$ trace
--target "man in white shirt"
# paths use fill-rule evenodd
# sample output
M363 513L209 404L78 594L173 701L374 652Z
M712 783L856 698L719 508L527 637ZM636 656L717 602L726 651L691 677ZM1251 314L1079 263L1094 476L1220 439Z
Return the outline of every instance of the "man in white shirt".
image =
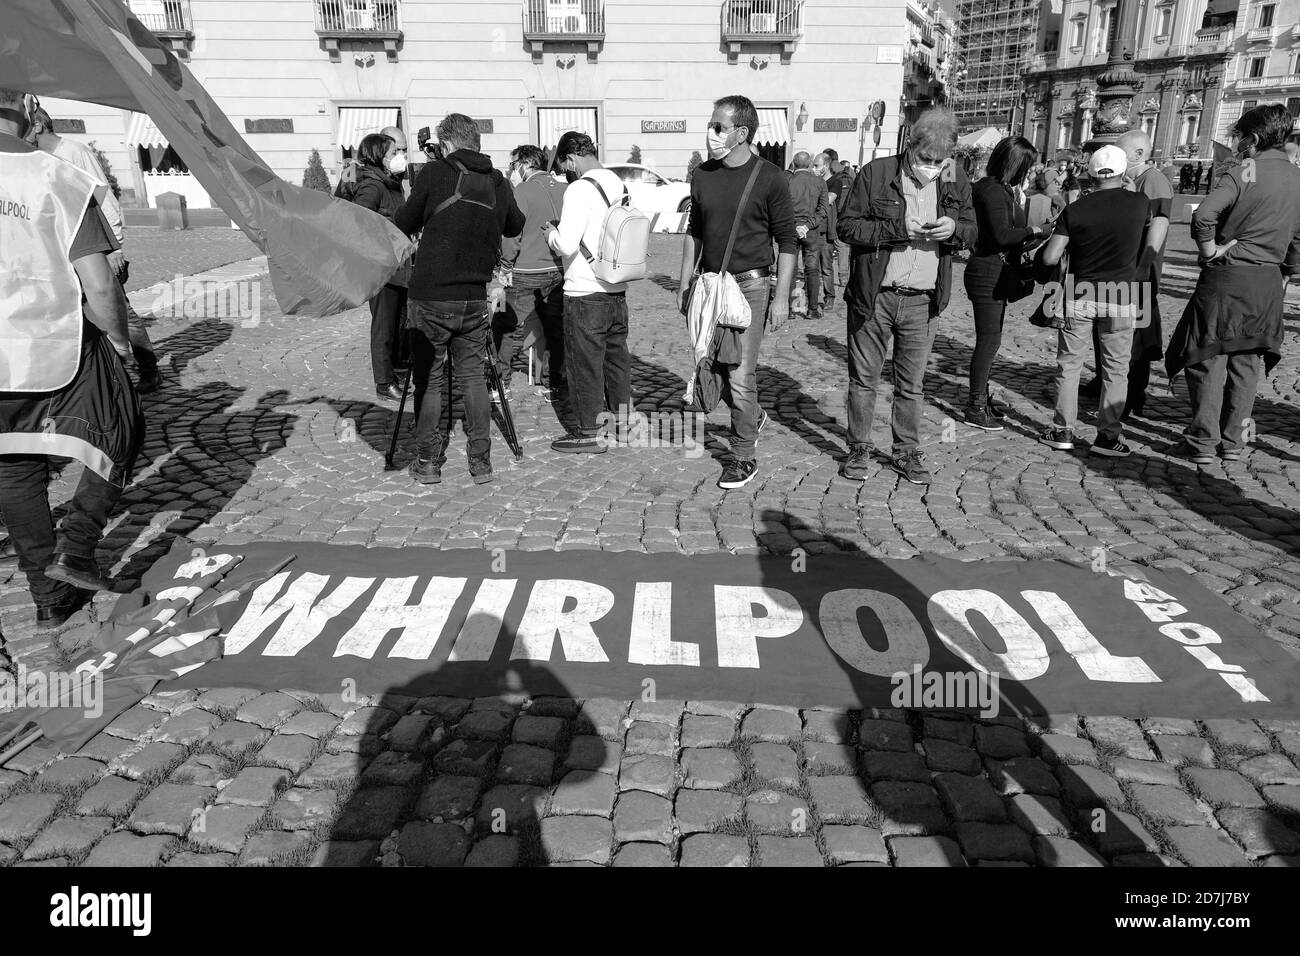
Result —
M627 345L628 317L625 283L607 283L595 277L582 247L595 254L607 209L621 201L626 190L616 175L601 166L591 136L570 130L561 137L556 149L556 163L570 179L558 227L544 224L551 248L564 258L564 339L565 369L575 430L551 443L554 451L594 455L606 451L606 444L598 435L598 418L603 411L613 412L622 431L631 412L630 355Z
M32 145L80 169L105 188L100 207L119 245L124 242L124 225L121 207L111 188L102 165L92 149L81 142L58 136L53 130L53 122L46 110L38 108L33 115L33 127L28 139ZM143 320L127 300L129 338L139 371L137 391L143 394L156 391L161 383L156 354ZM129 264L122 249L108 254L108 262L115 276L123 286L128 276Z

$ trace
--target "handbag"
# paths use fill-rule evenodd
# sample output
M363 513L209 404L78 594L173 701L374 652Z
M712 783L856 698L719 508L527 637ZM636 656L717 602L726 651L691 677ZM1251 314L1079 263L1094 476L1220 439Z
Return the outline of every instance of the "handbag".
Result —
M1067 249L1062 256L1054 271L1044 284L1049 287L1028 320L1036 327L1062 329L1067 327L1066 311L1064 297L1064 279L1068 272L1069 253Z
M760 169L760 162L756 160L738 205L726 248L718 272L699 274L692 287L688 309L688 318L693 311L697 321L739 329L748 329L752 320L752 311L733 275L727 271L734 247L741 216L747 204Z

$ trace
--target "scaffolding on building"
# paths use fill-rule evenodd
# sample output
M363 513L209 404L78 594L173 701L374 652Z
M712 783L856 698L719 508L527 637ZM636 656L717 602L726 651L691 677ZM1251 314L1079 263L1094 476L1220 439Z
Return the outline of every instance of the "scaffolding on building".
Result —
M963 130L992 126L1010 129L1018 127L1023 119L1023 74L1030 69L1036 47L1041 0L958 0L958 46L962 58L951 100Z

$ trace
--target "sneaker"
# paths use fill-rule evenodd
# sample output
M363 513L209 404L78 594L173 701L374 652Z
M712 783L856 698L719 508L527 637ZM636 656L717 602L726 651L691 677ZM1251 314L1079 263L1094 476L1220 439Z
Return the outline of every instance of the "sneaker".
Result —
M750 482L757 475L757 466L755 461L751 459L737 459L733 458L728 464L718 482L719 487L725 489L734 489L742 487Z
M1223 461L1232 462L1237 462L1241 460L1245 452L1245 448L1229 448L1221 447L1218 451L1218 455Z
M408 473L418 482L424 484L441 483L441 469L442 461L435 458L418 458L409 465Z
M607 449L607 443L600 438L595 436L588 437L579 435L569 434L552 442L551 447L554 451L573 454L604 454Z
M858 481L864 481L868 475L872 461L872 446L868 444L855 444L851 446L849 454L841 465L839 474L848 479Z
M806 316L806 320L819 320L824 317L822 308L817 308L809 311Z
M7 560L17 557L17 550L12 538L8 535L0 539L0 560Z
M986 399L985 408L986 412L993 418L1000 421L1005 421L1008 417L1010 413L1010 406L990 396Z
M988 411L987 407L967 407L964 413L964 420L966 424L984 431L993 432L1003 430L1003 425Z
M1109 457L1126 457L1131 453L1131 449L1119 437L1111 438L1099 435L1091 445L1090 453Z
M546 403L552 403L552 396L551 391L547 386L534 386L534 393L537 398Z
M890 460L891 465L902 477L911 483L921 485L928 485L931 481L931 474L923 465L923 453L914 449L892 456Z
M485 456L481 458L470 458L469 463L469 471L473 481L476 484L484 484L493 481L493 472L489 457Z
M1198 465L1206 465L1214 463L1214 455L1199 451L1184 439L1168 449L1168 454L1174 457L1179 457Z
M1052 448L1063 451L1071 451L1074 447L1072 431L1070 429L1053 427L1046 430L1040 436L1040 441Z
M56 551L52 563L44 569L44 574L49 579L66 583L87 591L111 590L111 582L104 578L94 558L80 557Z

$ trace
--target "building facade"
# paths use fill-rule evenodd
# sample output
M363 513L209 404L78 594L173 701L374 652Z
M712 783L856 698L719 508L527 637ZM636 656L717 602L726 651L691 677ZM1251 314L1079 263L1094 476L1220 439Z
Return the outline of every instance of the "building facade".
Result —
M1152 138L1154 156L1161 161L1213 160L1213 141L1239 30L1235 0L1060 0L1043 0L1036 52L1025 82L1027 102L1023 133L1049 158L1077 149L1090 140L1097 111L1098 78L1105 73L1120 21L1120 3L1140 3L1130 36L1120 39L1133 56L1129 64L1141 82L1131 105L1130 126L1146 131Z
M1245 110L1264 103L1281 102L1286 104L1295 120L1293 138L1300 138L1300 0L1243 0L1238 15L1233 58L1229 66L1214 131L1215 140L1227 144L1231 127Z
M591 133L605 163L637 161L669 177L684 177L694 152L705 153L705 128L715 98L734 93L748 95L760 109L759 147L764 156L784 166L795 150L834 147L844 159L859 160L892 151L898 129L907 0L527 0L509 3L490 0L129 0L133 12L184 61L258 153L284 180L300 182L312 148L317 150L333 179L365 134L393 124L406 130L414 153L416 132L455 110L479 120L484 151L501 167L513 147L526 142L552 147L566 129ZM46 106L68 136L96 142L135 201L147 205L161 191L182 192L194 207L209 203L147 116L87 104L47 99ZM891 103L882 123L881 144L875 151L864 120L872 101Z
M949 103L949 86L954 66L957 31L955 19L942 9L937 0L906 0L907 35L904 50L902 103L899 142L904 139L907 129L921 113L932 106Z
M1029 69L1035 52L1035 40L1039 32L1040 6L1050 0L959 0L957 20L959 59L956 69L957 89L952 101L964 133L989 126L1006 128L1015 125L1022 103L1024 72Z

